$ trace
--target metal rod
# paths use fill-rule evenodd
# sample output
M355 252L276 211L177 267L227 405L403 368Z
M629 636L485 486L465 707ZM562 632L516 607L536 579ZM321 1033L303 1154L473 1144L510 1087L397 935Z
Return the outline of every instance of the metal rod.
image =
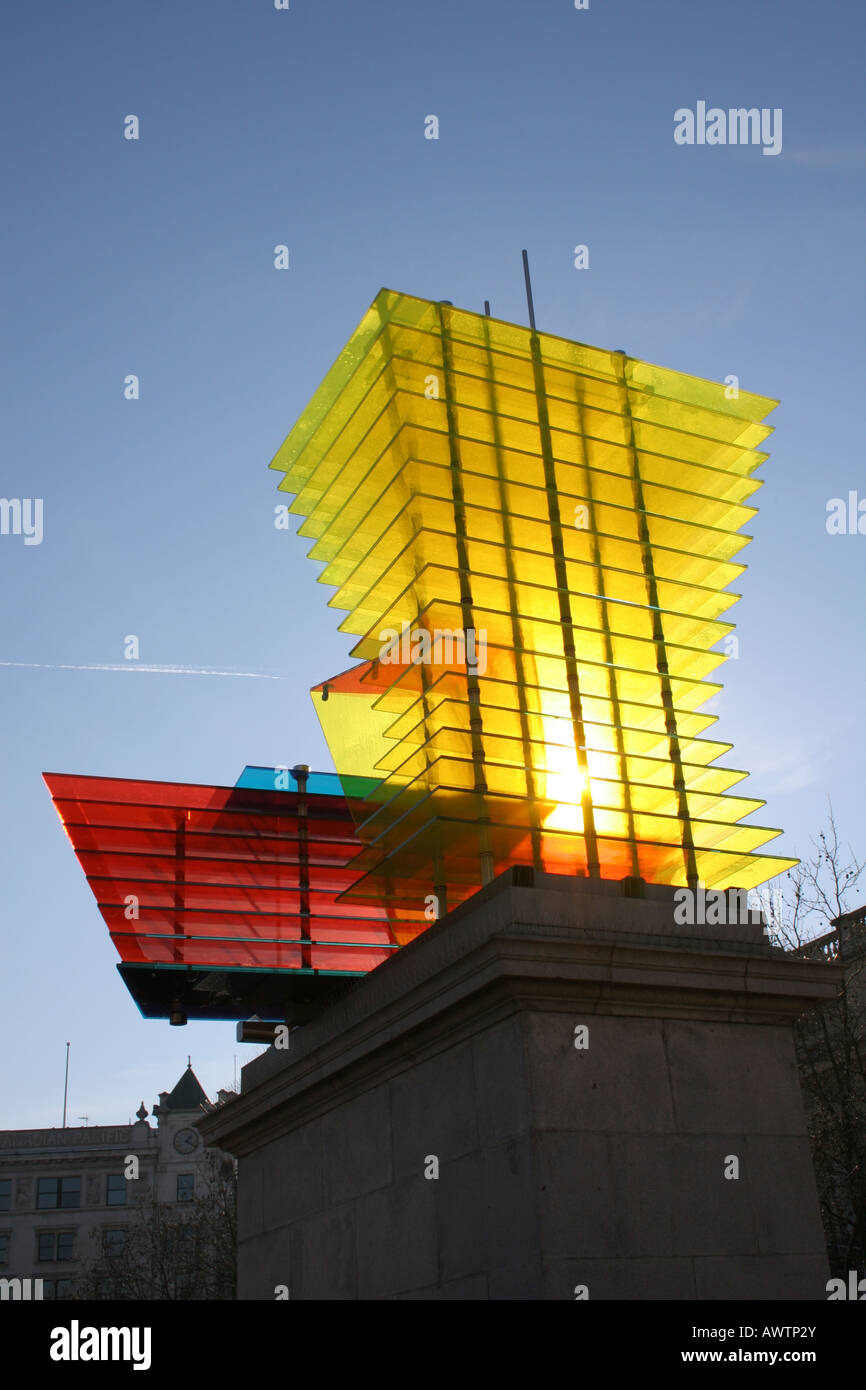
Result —
M577 437L580 442L582 464L586 478L586 497L589 520L588 534L595 589L600 605L606 666L608 675L608 690L611 703L617 751L623 774L623 797L627 821L629 854L631 859L631 878L641 878L633 807L629 780L626 747L618 685L619 675L615 660L610 615L617 610L608 601L605 571L600 547L594 495L593 474L587 448L587 428L584 421L584 408L579 385L575 400Z
M471 588L471 570L468 545L469 538L462 472L462 462L458 445L459 427L454 408L454 381L455 377L449 312L441 304L438 311L445 383L445 401L450 455L451 487L460 593L461 618L464 635L476 631ZM470 670L467 657L467 698L469 709L469 728L475 792L478 798L479 851L482 886L493 880L495 870L490 833L489 790L486 776L483 719L481 712L481 690L477 671Z
M63 1128L66 1129L67 1111L68 1081L69 1069L70 1041L66 1042L66 1057L65 1076L64 1091L63 1114Z
M533 765L533 754L527 688L529 681L526 673L524 637L522 632L514 545L509 511L508 482L500 419L497 410L494 364L490 328L485 328L484 334L487 357L489 398L503 534L503 557L508 587L515 669L516 689L522 748L525 767L525 780L534 868L543 871L541 827L538 811L538 798Z
M299 923L301 939L301 964L304 969L312 968L311 947L303 943L312 936L310 892L310 864L308 822L309 806L307 792L309 773L309 765L298 764L291 770L297 786L296 816L297 820Z
M529 267L527 251L524 249L522 252L523 265L529 318L531 328L534 332L536 328L532 291Z
M568 572L566 560L556 467L547 402L544 369L539 337L533 328L530 340L530 350L534 376L539 429L557 593L572 726L578 767L582 780L581 803L587 862L587 877L601 878L598 844L591 793L583 707Z
M628 435L626 447L630 462L632 493L647 594L647 608L651 616L652 632L669 748L669 755L674 773L674 784L678 805L678 818L682 827L685 868L688 886L693 889L698 886L699 876L675 705L675 699L667 656L666 637L653 555L653 545L647 520L647 508L644 496L639 456L630 401L628 358L625 352L619 350L613 354L619 363L618 380L621 392L622 412Z
M484 310L485 316L490 317L490 303L487 299L484 302Z
M177 818L175 834L174 901L173 930L175 938L172 953L173 962L182 963L184 958L183 945L186 936L184 919L185 909L185 860L186 848L185 833L188 813L180 811Z

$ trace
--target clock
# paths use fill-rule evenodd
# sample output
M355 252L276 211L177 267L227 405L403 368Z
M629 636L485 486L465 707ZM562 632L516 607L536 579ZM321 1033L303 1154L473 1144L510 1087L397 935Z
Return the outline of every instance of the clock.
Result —
M182 1154L189 1154L195 1151L199 1144L200 1138L196 1131L190 1128L185 1128L178 1131L174 1137L173 1143L176 1150Z

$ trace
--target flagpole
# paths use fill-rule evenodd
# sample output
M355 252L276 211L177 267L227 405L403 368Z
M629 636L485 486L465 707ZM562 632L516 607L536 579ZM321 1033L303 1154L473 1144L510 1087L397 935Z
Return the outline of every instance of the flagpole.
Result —
M67 1111L68 1081L69 1069L70 1041L66 1042L66 1059L63 1108L63 1128L66 1129Z

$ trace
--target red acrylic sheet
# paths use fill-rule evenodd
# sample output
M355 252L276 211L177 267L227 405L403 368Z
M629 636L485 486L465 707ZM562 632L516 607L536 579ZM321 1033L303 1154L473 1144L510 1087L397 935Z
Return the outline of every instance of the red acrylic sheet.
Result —
M123 962L260 970L368 972L429 924L421 914L397 917L380 905L343 902L341 897L359 878L354 862L362 848L355 834L353 808L343 796L46 773L45 782Z

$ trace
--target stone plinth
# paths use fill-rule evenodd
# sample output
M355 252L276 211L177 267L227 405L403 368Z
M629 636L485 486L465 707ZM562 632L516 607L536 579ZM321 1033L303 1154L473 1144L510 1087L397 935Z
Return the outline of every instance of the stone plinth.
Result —
M791 1033L793 1018L837 989L839 970L770 949L760 925L677 927L672 889L648 886L642 898L625 896L621 885L511 870L401 951L313 1022L291 1033L289 1051L272 1048L243 1069L242 1096L199 1124L206 1140L239 1155L239 1298L270 1299L285 1285L292 1299L572 1299L581 1285L592 1299L824 1299L828 1272Z

